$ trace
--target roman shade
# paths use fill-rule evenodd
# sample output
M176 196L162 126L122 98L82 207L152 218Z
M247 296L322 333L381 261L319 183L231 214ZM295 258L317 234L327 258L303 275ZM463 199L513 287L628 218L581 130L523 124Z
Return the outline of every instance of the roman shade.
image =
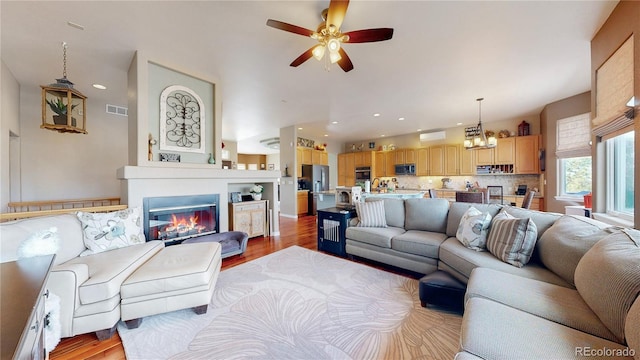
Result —
M590 144L591 138L590 117L590 113L583 114L562 119L557 121L557 137L556 156L559 158L566 158L587 156L591 156L591 148Z

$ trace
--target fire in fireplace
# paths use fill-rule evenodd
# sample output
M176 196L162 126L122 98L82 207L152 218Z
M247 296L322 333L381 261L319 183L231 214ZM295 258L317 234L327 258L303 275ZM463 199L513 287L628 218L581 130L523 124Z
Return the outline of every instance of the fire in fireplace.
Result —
M143 198L143 207L145 214L145 235L148 240L164 240L168 246L190 238L218 233L219 212L218 205L219 196L217 194L207 195L179 196Z

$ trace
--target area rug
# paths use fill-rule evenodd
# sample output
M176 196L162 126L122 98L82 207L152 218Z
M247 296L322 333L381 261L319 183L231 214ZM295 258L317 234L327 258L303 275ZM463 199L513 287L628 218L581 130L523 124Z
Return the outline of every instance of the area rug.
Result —
M118 329L128 359L235 359L244 358L291 359L452 359L458 348L461 319L459 315L421 307L418 295L418 281L364 265L300 247L293 246L221 272L207 314L197 315L189 309L144 318L139 328L130 331L120 322Z

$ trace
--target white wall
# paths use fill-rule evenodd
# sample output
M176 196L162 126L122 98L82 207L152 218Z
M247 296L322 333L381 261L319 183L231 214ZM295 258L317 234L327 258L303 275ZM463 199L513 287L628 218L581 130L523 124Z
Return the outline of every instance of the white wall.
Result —
M87 134L65 134L40 128L41 122L41 89L37 87L28 87L22 86L20 90L20 117L22 201L68 199L99 197L112 197L120 195L120 182L116 176L116 170L127 164L128 141L127 136L127 117L106 114L105 103L87 98Z
M12 166L10 156L18 159L21 157L15 152L20 148L12 143L20 140L17 138L10 139L10 134L20 135L19 121L20 93L20 86L11 72L4 62L0 61L1 65L0 80L1 78L0 97L0 198L0 212L5 212L7 203L13 200L19 200L11 197L11 192L16 189L17 185L15 183L12 189L10 179L16 175L10 173L10 169L15 172L19 172L18 163Z

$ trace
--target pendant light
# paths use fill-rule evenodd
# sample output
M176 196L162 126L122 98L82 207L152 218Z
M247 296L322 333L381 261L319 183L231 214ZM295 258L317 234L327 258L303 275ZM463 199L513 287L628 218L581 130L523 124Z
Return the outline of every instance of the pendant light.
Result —
M465 136L464 145L465 149L469 150L484 149L494 148L498 142L494 136L487 138L482 126L481 119L481 103L485 98L479 98L475 100L478 101L479 107L479 118L478 125L474 127L469 127L465 128Z
M76 133L87 134L86 127L86 97L80 92L73 87L73 83L67 79L67 58L66 54L67 46L67 42L62 42L63 52L63 78L56 79L56 83L46 85L41 85L42 91L42 123L41 128L47 129L63 133Z

